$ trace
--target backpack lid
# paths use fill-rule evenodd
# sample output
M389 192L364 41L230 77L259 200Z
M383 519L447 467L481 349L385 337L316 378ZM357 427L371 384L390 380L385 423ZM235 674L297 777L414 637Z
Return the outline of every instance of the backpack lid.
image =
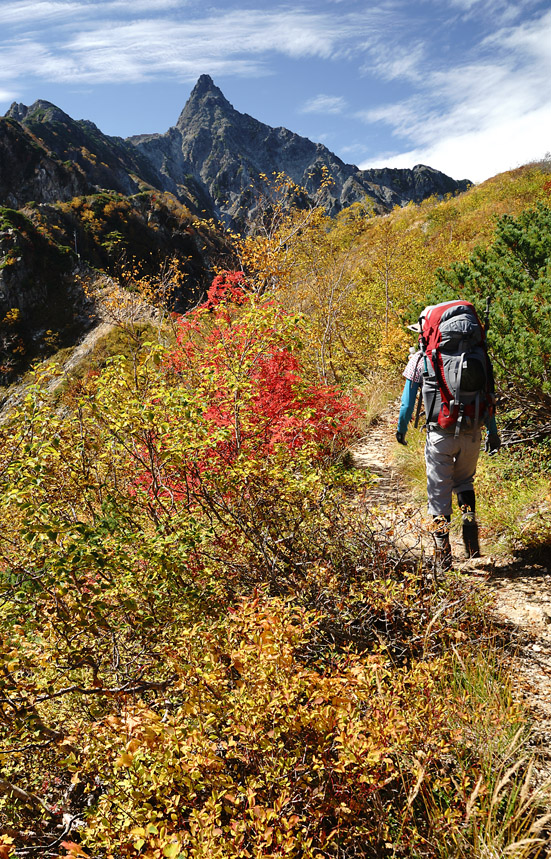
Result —
M479 319L473 304L464 300L453 300L426 307L422 312L419 318L423 343L429 351L439 345L444 346L446 342L451 343L462 337L473 338L473 342L484 342L484 329Z

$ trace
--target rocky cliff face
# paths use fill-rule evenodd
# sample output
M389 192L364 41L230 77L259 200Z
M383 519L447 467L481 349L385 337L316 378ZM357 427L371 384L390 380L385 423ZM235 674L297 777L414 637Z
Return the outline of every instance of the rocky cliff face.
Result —
M6 150L9 146L9 131L18 128L21 147L28 151L39 146L45 156L69 181L60 181L57 197L47 199L47 188L43 187L39 177L34 176L28 168L28 179L36 194L31 199L41 202L49 202L53 199L69 199L77 194L72 193L74 185L78 188L77 193L90 193L97 188L107 188L127 195L135 193L145 185L160 188L154 171L148 161L121 139L105 136L93 123L83 120L77 122L51 103L39 100L30 107L14 102L0 126L0 145ZM28 197L22 202L28 202Z
M209 198L202 185L195 182L192 176L184 177L179 183L164 169L160 169L135 146L121 138L104 135L93 122L85 120L76 121L48 101L39 100L29 107L16 103L12 105L4 118L0 118L0 205L19 207L30 201L48 203L58 200L68 200L77 195L88 194L107 189L128 195L151 189L171 192L195 214L204 213L214 215Z
M0 207L0 386L9 383L36 358L73 344L96 319L95 309L81 284L89 279L95 280L99 272L132 289L132 278L155 276L164 271L168 281L172 270L180 272L179 284L170 294L171 309L182 313L198 301L209 287L215 267L233 267L235 262L222 231L197 223L196 218L170 195L163 192L145 192L130 197L114 192L104 192L76 197L66 202L30 203L19 209Z
M235 224L250 207L250 185L257 185L259 175L283 172L312 195L319 191L321 176L325 168L334 183L322 193L322 201L331 215L346 206L369 197L376 211L383 212L412 200L418 202L433 194L441 195L466 190L468 180L457 181L429 167L419 165L411 170L362 170L343 162L323 145L315 143L284 128L273 128L235 110L209 76L203 74L196 85L175 126L164 134L143 135L129 138L129 142L145 155L167 182L175 181L178 194L191 178L206 189L212 208L222 218Z
M92 309L79 280L71 276L75 261L67 245L56 244L24 212L0 207L0 385L10 383L34 359L75 341L83 330L91 324Z
M18 122L10 118L0 118L0 204L14 208L18 208L31 200L38 200L42 202L51 202L70 199L76 195L85 193L90 190L90 185L85 176L69 164L64 164L38 139L34 137Z

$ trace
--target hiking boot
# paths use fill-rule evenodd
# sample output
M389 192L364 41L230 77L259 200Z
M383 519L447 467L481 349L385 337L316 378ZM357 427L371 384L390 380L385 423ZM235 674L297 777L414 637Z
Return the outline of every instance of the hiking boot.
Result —
M480 557L480 550L478 532L478 525L473 515L463 516L462 529L462 536L467 558L475 558Z

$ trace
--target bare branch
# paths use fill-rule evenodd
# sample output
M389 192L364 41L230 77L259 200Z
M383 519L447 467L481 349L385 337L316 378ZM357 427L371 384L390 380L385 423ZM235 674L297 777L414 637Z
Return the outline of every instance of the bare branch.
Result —
M53 813L46 803L39 797L5 780L0 779L0 795L6 795L11 798L22 802L42 811L46 811L48 814L53 815Z
M64 688L55 692L40 696L36 699L36 703L41 703L61 697L68 694L75 693L83 695L102 695L106 696L122 694L135 694L151 690L164 691L173 683L178 679L176 674L163 681L142 681L138 682L134 685L128 683L116 688L106 688L101 686L88 688L76 685Z

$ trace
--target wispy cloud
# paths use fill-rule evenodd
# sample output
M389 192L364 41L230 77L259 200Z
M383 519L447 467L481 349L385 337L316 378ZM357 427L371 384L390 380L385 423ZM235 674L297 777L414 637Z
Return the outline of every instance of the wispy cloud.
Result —
M126 15L134 15L145 12L149 14L169 10L178 9L192 5L192 0L109 0L108 4L111 12ZM100 4L105 11L107 3L99 4L99 2L95 4L99 11Z
M427 47L421 40L413 41L409 40L405 45L398 41L381 40L370 46L369 57L362 67L363 72L372 71L380 78L384 80L391 80L402 79L416 82L422 77Z
M543 70L551 71L551 10L547 12L537 19L525 22L514 27L503 27L483 40L482 47L491 47L499 50L503 53L530 62L534 60L543 65Z
M363 143L353 143L340 148L342 149L340 151L342 156L351 158L357 161L366 155L368 151L368 147Z
M366 169L372 167L411 167L416 164L429 165L457 178L466 178L476 182L500 172L543 158L549 147L551 136L551 108L545 107L518 118L512 118L496 126L435 139L430 144L406 151L398 155L389 152L370 159L360 166Z
M51 74L54 79L59 79L64 66L68 75L73 66L71 62L66 59L54 56L45 46L28 39L22 39L13 42L0 51L0 77L5 84L8 80L13 87L20 75L32 68L39 68L46 79Z
M27 29L39 25L60 23L72 27L77 26L80 21L97 18L108 19L114 16L133 16L144 12L149 15L186 6L185 0L98 0L91 2L84 0L12 0L8 0L0 6L0 23L7 25L24 24Z
M346 100L340 96L334 96L319 94L306 102L299 111L305 113L338 114L343 112L347 106Z
M0 56L4 51L17 60L10 74L11 79L32 77L49 82L66 82L70 77L76 83L141 83L171 76L171 80L192 81L200 72L254 76L271 73L275 56L293 59L350 60L359 63L359 76L371 71L385 79L415 77L422 54L422 46L409 41L406 49L388 38L389 31L395 27L403 34L405 27L393 4L382 2L366 8L349 0L342 13L339 4L317 4L318 10L311 8L308 0L295 7L286 4L267 8L244 8L205 9L195 0L33 0L4 0L0 5ZM23 60L28 48L28 62Z
M0 101L4 102L9 103L15 100L17 95L16 92L6 89L0 87Z
M475 7L480 7L484 3L486 7L490 6L494 7L503 5L503 0L480 0L449 0L449 4L453 7L468 11Z
M169 74L178 79L191 80L201 71L254 75L267 73L269 55L278 54L294 59L315 58L326 60L339 56L366 39L373 29L372 19L376 9L369 15L349 14L338 16L325 12L316 13L286 6L270 10L254 9L234 9L201 17L173 14L174 0L110 0L106 2L62 2L58 0L41 0L33 3L20 0L4 4L0 11L0 24L12 25L11 36L4 34L3 48L14 55L33 44L30 62L15 66L12 76L17 77L21 73L52 81L66 81L69 76L76 82L140 82L157 79ZM49 58L47 63L35 63L32 58L41 52ZM25 23L25 34L19 34L17 23Z
M19 2L6 2L0 8L0 24L7 25L16 25L21 23L28 27L35 27L39 24L49 23L82 17L83 7L82 3L76 2L62 2L62 0L41 0L41 2L31 2L31 0L19 0Z
M114 23L108 28L93 26L73 36L64 47L64 54L78 58L80 70L76 76L82 80L108 81L115 77L129 82L155 79L170 74L185 80L196 78L198 69L210 69L212 73L261 74L267 71L263 57L272 50L293 57L317 56L324 58L330 57L333 49L333 38L322 21L292 12L278 15L240 12L232 12L209 19L177 21L143 19L127 23Z
M530 6L534 6L537 0L525 0L522 4L508 0L447 0L451 8L459 13L464 20L468 20L476 18L491 21L494 27L512 23L524 13L528 12ZM441 0L436 1L441 7Z

